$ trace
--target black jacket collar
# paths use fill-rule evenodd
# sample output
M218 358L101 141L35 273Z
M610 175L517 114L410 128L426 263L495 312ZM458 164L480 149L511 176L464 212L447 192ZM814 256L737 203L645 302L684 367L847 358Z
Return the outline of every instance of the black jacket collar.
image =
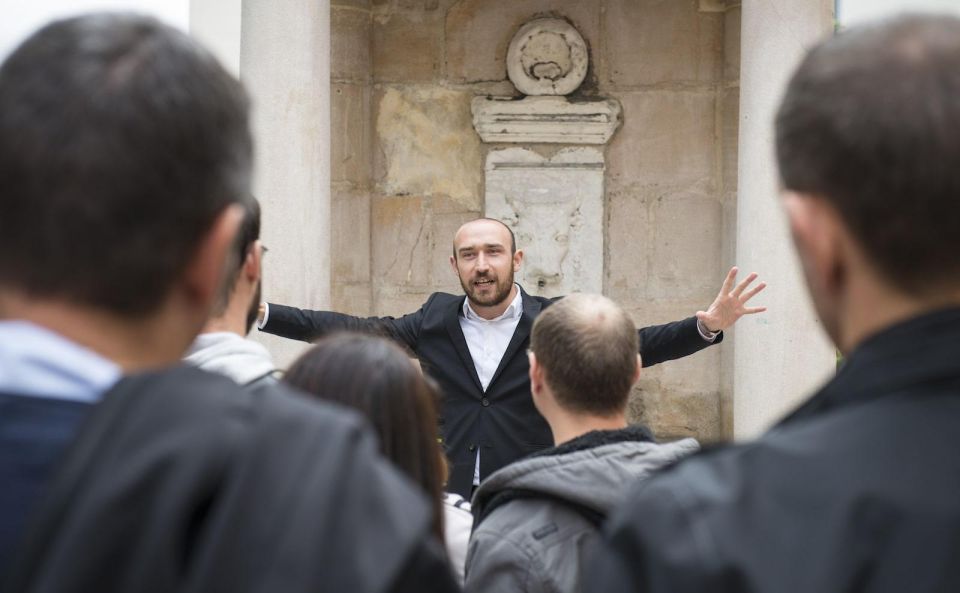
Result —
M542 305L539 301L525 292L521 286L517 284L521 297L522 309L522 316L497 369L494 374L488 387L493 385L502 373L505 367L527 341L535 318L540 312ZM463 306L466 299L465 295L453 301L445 315L445 324L454 347L468 371L480 393L484 393L476 370L476 366L471 356L463 334L459 319L463 314Z
M781 425L803 420L842 407L868 402L918 384L947 381L960 383L960 314L960 308L951 308L928 313L888 327L861 343L843 363L835 378L808 401L782 421Z

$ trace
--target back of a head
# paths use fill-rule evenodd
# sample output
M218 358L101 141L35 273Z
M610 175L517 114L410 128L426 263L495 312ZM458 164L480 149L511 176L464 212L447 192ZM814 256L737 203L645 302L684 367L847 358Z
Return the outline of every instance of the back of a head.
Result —
M96 14L54 22L31 36L0 66L0 241L0 285L31 296L66 301L126 316L144 315L159 305L216 217L229 204L244 201L249 194L252 144L248 121L248 101L240 84L213 57L185 34L148 17L130 14Z
M359 411L370 421L379 439L382 453L429 494L434 504L435 525L442 530L442 479L441 454L438 442L438 397L404 351L385 338L345 333L326 338L302 355L284 374L284 382L325 400L339 403Z
M571 412L605 416L622 413L625 409L638 365L638 336L635 325L625 311L612 301L600 295L575 294L562 299L542 312L537 318L531 333L530 347L546 374L546 380L559 405Z
M259 202L256 198L251 197L245 207L244 217L237 231L233 247L233 253L230 261L231 267L227 270L226 277L211 313L211 317L217 317L224 313L235 290L237 281L246 262L248 254L260 237L261 223L261 208ZM256 312L254 311L252 318L248 318L246 326L249 332L256 317ZM258 293L253 306L259 305L260 298L258 289Z
M960 19L946 16L907 16L846 31L812 49L792 78L776 119L778 161L784 186L789 190L821 196L832 204L885 281L905 294L926 295L960 285L960 165Z

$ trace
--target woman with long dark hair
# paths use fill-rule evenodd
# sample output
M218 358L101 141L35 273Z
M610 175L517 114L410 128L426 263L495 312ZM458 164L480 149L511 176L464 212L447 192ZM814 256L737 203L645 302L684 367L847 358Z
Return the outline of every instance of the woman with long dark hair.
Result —
M438 440L438 395L404 351L386 339L364 335L343 333L326 338L302 355L287 371L283 380L293 386L326 400L337 402L357 410L367 417L378 435L382 453L427 492L432 504L434 531L440 541L444 542L443 507L443 481L442 454Z

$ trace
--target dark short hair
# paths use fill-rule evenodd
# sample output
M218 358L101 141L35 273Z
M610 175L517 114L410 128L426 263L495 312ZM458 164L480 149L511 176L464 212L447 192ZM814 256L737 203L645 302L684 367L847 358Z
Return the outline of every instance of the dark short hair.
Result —
M511 255L516 254L516 241L514 232L511 227L502 221L492 218L482 217L471 220L466 224L479 221L489 221L497 223L503 226L508 231L510 238ZM453 255L454 259L457 259L457 250L455 242L453 245Z
M960 19L944 16L908 16L854 28L820 44L809 52L790 81L776 119L776 145L780 172L785 189L819 196L833 205L875 266L890 284L909 294L928 294L960 283L960 233L956 232L960 215L960 63Z
M239 82L222 68L214 57L185 34L150 17L128 14L96 14L58 21L45 26L20 45L0 68L0 284L39 297L61 299L127 316L145 315L159 306L217 216L230 204L245 202L250 191L252 143L248 120L248 100Z
M443 479L442 454L438 440L438 395L402 349L384 338L348 333L340 333L323 339L305 353L289 368L284 377L285 382L324 400L337 402L357 410L367 417L378 435L382 454L427 492L432 502L435 534L443 540Z
M216 303L213 309L213 315L217 316L223 314L236 287L236 282L246 261L247 256L260 237L261 221L261 210L258 199L251 197L245 208L244 217L239 227L235 238L231 260L226 276Z
M620 307L608 299L599 295L575 294L562 299L545 310L537 317L531 333L530 348L545 371L545 379L560 405L570 411L604 416L622 412L627 404L638 362L638 333L632 320Z

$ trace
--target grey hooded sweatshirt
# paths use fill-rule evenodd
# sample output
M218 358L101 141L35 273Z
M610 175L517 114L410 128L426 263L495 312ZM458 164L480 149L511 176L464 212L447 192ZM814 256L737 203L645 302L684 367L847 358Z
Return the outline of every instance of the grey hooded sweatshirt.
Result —
M227 376L241 386L269 379L277 372L269 352L260 344L231 332L212 332L198 335L184 357L184 362L207 371Z
M634 426L621 430L591 432L568 442L517 461L494 473L478 487L473 500L475 524L468 548L466 567L465 591L506 593L579 592L582 561L587 547L591 545L606 514L624 499L629 488L652 473L698 450L698 442L690 438L667 444L657 444L644 426Z

